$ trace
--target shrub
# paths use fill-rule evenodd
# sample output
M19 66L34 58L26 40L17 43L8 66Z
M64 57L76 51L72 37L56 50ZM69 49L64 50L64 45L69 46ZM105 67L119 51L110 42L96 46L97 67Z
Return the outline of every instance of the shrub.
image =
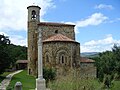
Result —
M43 67L43 76L46 81L46 86L50 80L51 81L55 80L56 74L56 70L53 68L49 68L45 67L44 69Z

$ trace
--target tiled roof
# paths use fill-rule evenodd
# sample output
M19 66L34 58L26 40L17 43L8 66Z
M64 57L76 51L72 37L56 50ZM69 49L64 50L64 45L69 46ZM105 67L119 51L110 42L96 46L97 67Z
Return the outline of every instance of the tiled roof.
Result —
M59 23L49 22L41 22L37 25L47 25L54 26L56 25L59 26L57 25L62 26L76 26L72 24L69 24Z
M89 59L85 57L80 57L80 62L85 63L94 63L95 61L91 59Z
M28 63L28 60L17 60L16 63Z
M53 36L52 36L49 38L45 40L43 40L43 42L56 41L65 41L68 42L66 41L71 42L75 42L75 40L73 40L61 34L57 34Z
M56 41L60 41L71 42L75 42L75 40L73 40L61 34L57 34L53 36L52 36L49 38L45 40L43 40L43 42Z

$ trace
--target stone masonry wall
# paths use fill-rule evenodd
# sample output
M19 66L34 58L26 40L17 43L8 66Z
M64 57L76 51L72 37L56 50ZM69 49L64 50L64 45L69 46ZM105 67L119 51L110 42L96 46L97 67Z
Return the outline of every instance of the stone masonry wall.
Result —
M80 76L83 77L94 77L95 79L96 75L96 71L97 71L95 66L94 63L81 63L80 66Z
M37 73L36 69L37 65L36 66L37 58L37 36L36 32L37 28L37 22L35 21L31 21L29 22L28 23L28 70L29 74L36 75Z
M57 68L58 71L60 71L61 67L66 69L67 71L69 68L73 68L74 65L79 66L80 62L79 64L80 56L80 44L76 42L56 42L52 41L54 42L44 42L43 45L43 62L44 66L53 67ZM28 22L28 63L29 61L28 66L28 70L29 74L33 75L37 75L37 62L38 58L37 53L38 55L37 50L38 52L37 47L37 36L36 32L38 29L38 24L39 22L33 20ZM52 36L59 33L60 34L61 34L68 37L69 38L73 39L74 40L75 40L74 25L70 25L62 24L58 25L56 24L52 24L50 25L49 23L45 25L39 25L42 31L42 38L43 40L47 39ZM61 60L63 59L64 61L60 61L61 58Z
M42 30L43 40L44 40L56 34L57 33L63 34L64 36L68 36L67 37L72 39L75 40L74 26L60 25L61 26L57 25L42 25L40 26Z
M69 71L70 68L73 68L73 63L75 63L75 65L79 66L80 62L79 61L80 59L80 55L78 55L80 47L79 48L79 43L71 42L44 42L43 45L43 61L44 65L48 67L52 67L56 68L59 72L60 73L64 73L60 71L61 69L62 68L66 69L66 72ZM64 57L64 62L62 62L61 56L63 55ZM63 69L61 70L65 71Z

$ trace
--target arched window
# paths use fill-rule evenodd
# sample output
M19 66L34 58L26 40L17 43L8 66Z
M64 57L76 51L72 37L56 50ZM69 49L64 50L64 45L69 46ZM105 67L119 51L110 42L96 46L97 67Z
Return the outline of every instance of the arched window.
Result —
M61 59L62 63L64 63L64 56L62 56Z
M65 60L65 54L64 56L63 54L59 56L59 64L63 64L66 63Z
M60 64L64 65L62 64L66 65L64 64L69 65L66 63L70 63L68 61L68 57L69 53L68 55L67 50L60 49L57 53L56 56L56 64Z
M55 30L55 34L58 34L58 30Z
M36 19L36 11L34 9L32 12L32 17L30 18L35 19Z

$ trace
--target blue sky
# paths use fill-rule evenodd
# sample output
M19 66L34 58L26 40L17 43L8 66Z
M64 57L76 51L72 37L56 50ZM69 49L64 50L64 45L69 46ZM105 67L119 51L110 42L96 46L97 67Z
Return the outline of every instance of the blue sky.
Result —
M115 42L116 43L120 45L120 0L18 0L0 0L0 13L1 17L0 22L0 33L9 36L9 37L14 44L18 45L27 46L27 6L31 5L34 3L42 8L41 9L41 14L40 12L41 18L40 16L41 21L54 22L65 23L74 24L76 25L75 30L76 35L76 39L81 45L81 52L100 52L108 50L112 50L111 49Z

